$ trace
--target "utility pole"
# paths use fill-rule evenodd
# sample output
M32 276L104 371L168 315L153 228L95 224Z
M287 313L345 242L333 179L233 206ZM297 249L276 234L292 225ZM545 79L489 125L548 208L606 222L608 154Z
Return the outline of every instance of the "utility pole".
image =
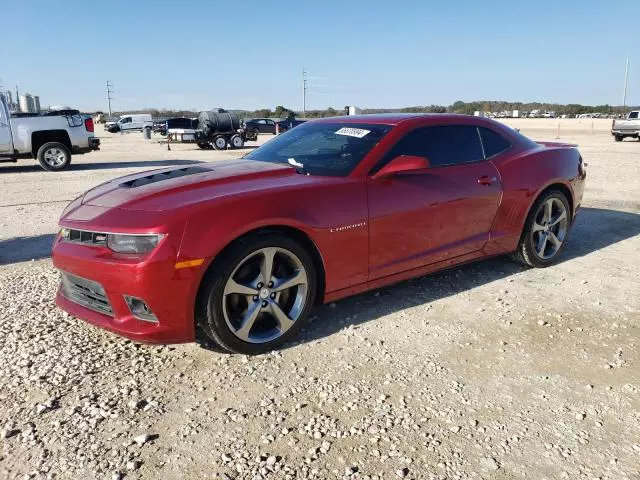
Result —
M17 112L21 112L20 102L19 95L19 90L17 84L16 86L16 96L15 100L16 110Z
M111 94L113 93L112 87L113 87L111 83L107 79L106 86L108 101L108 105L109 117L113 116L112 115L111 102L112 98Z
M305 69L303 67L302 72L302 77L303 97L303 118L306 118L306 102L307 82L307 76L306 78L307 73Z
M626 106L627 86L628 77L629 61L629 56L627 53L625 72L624 84L623 95L623 113L627 114L626 113Z

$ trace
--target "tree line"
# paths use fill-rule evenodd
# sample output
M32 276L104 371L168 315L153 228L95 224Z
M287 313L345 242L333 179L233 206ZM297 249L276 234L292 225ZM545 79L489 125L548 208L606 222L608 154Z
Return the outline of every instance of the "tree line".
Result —
M629 107L615 106L606 104L602 105L563 104L539 102L518 102L494 101L477 101L469 102L457 101L448 106L440 105L433 105L414 106L392 109L378 108L362 109L362 113L449 113L472 114L476 111L493 112L511 111L516 110L529 112L533 110L552 111L559 115L577 115L587 113L616 114L623 114L630 110L636 110L640 107ZM285 118L292 113L296 116L302 116L302 112L279 105L272 110L267 108L255 110L231 110L243 118ZM162 118L179 117L196 117L199 112L187 110L153 109L130 111L125 113L150 113L154 117ZM318 118L335 116L344 114L344 109L329 108L320 110L306 110L306 118Z

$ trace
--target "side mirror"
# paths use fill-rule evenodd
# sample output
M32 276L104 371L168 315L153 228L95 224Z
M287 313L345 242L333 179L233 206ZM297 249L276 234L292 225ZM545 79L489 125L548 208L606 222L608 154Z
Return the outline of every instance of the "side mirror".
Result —
M416 172L422 170L430 169L430 161L425 157L406 155L401 155L396 157L383 167L379 171L373 175L372 179L388 178L403 173Z

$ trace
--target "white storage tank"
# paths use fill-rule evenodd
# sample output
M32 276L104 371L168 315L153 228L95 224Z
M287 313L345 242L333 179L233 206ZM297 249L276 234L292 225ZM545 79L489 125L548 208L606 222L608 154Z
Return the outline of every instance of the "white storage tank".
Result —
M20 111L25 113L29 113L28 104L28 100L27 95L20 95L19 99L19 103Z
M35 95L37 96L33 96L35 111L35 113L40 113L41 111L40 99L39 96Z
M21 112L26 113L36 113L36 107L33 95L28 94L21 95L19 100Z

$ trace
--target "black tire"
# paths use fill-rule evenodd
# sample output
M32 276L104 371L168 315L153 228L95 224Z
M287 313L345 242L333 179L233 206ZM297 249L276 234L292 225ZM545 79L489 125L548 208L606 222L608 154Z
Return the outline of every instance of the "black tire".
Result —
M623 140L623 136L619 135L615 135L614 137L616 142L622 142Z
M234 134L230 139L230 146L235 149L238 148L242 148L244 145L244 141L243 137L239 134Z
M565 248L572 223L572 213L570 209L569 202L565 194L558 190L549 190L541 195L536 201L532 207L527 219L516 251L512 254L512 258L517 262L527 267L544 268L556 263ZM533 230L536 223L536 218L542 206L551 199L556 199L563 204L566 214L567 224L565 233L562 239L562 243L555 253L549 258L542 258L536 250L534 243L534 234Z
M260 354L274 350L292 339L306 322L314 304L316 292L316 272L314 263L310 255L303 247L293 240L279 233L269 232L262 232L239 239L226 250L210 267L200 287L196 309L196 320L197 326L205 336L208 344L212 342L228 352L252 355ZM224 294L225 285L234 271L247 257L261 249L272 247L285 249L297 256L307 273L307 286L305 303L300 314L291 327L274 340L262 343L253 343L241 340L229 327L225 318L223 310Z
M211 150L213 147L208 143L199 143L197 144L200 149L207 150Z
M68 167L71 161L71 152L68 147L61 143L57 142L49 142L42 145L37 152L37 159L43 169L50 171L61 171Z
M226 150L228 144L227 140L224 136L220 135L214 137L212 144L215 149L218 150Z

